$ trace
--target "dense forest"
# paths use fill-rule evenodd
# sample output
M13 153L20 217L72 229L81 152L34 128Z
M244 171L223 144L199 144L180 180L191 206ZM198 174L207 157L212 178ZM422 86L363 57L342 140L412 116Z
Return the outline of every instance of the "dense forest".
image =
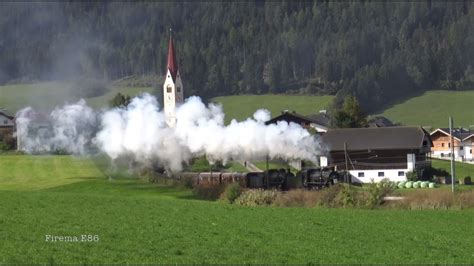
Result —
M68 2L0 3L0 84L83 77L92 77L104 80L113 80L132 75L165 75L167 45L171 26L187 95L196 94L206 97L234 94L289 93L322 94L336 94L340 100L349 94L355 95L367 111L374 111L396 99L431 89L465 90L474 88L474 4L470 1L455 2L429 1L398 2L258 1L233 3L223 2L162 2Z

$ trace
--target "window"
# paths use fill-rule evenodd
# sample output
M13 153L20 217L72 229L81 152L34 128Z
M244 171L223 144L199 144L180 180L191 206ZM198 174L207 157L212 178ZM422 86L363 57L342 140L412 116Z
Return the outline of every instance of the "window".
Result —
M449 142L448 145L449 149L451 146Z
M172 87L173 86L169 85L167 87L167 93L171 93L172 91Z
M398 176L405 176L405 175L404 171L398 171Z
M427 141L425 139L423 142L423 146L427 146Z
M460 146L460 150L463 150L463 146Z
M444 147L444 143L441 143L441 146Z
M8 122L8 120L4 120L4 121L5 126Z
M181 92L181 88L182 87L178 86L177 85L176 90L178 93Z
M378 172L378 177L384 177L384 172Z
M441 157L444 157L444 153L441 153Z
M364 177L364 172L358 172L358 177Z

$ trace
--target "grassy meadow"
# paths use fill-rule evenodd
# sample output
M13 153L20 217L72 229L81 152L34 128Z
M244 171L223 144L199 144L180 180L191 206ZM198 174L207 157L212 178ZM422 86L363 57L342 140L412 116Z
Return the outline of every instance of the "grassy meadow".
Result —
M40 156L2 155L0 161L0 263L81 263L294 263L474 263L472 244L474 240L472 225L474 210L424 211L335 209L313 208L241 207L220 202L196 200L188 189L150 183L134 178L109 179L106 168L94 159L83 159L67 156ZM67 236L98 235L98 241L84 242L45 242L46 235Z
M30 106L36 109L43 110L49 110L57 106L62 106L67 102L71 103L77 101L77 97L73 96L72 89L72 84L67 82L41 82L43 83L21 84L0 86L0 109L6 109L8 114L14 114L19 110L25 107ZM120 93L132 96L138 95L143 92L152 92L152 87L129 87L117 85L111 85L105 94L97 97L85 98L85 99L89 105L95 108L107 107L110 100L114 97L116 93Z
M403 102L395 105L385 110L382 114L383 115L395 122L400 122L405 125L422 126L429 126L433 128L444 127L448 127L448 117L453 115L455 127L474 127L474 91L448 91L436 90L434 91L429 91L420 96L414 97Z
M470 164L458 162L456 160L455 167L455 177L458 178L463 178L469 176L474 179L474 164ZM446 160L432 159L432 166L436 168L441 168L445 170L449 173L450 173L450 161Z

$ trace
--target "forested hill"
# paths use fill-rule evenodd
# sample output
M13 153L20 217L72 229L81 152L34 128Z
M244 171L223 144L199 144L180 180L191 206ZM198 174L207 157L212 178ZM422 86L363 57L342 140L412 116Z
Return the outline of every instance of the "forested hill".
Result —
M24 82L34 80L65 79L85 76L103 79L115 79L136 74L164 74L169 27L172 26L181 72L186 84L187 94L197 94L207 97L232 94L287 93L291 92L335 94L339 96L351 93L357 96L368 112L398 98L429 89L465 90L474 88L474 4L470 1L454 2L450 1L376 2L369 3L353 2L336 3L332 2L261 1L238 3L189 3L164 1L140 3L109 2L35 3L0 3L0 83Z

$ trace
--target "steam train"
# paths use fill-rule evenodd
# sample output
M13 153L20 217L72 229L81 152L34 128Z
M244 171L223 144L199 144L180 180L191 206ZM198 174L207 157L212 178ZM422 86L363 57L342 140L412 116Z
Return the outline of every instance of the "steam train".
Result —
M269 169L268 171L260 172L238 173L216 172L182 173L179 178L190 178L192 182L198 185L203 185L207 184L212 185L223 185L236 182L247 188L277 189L281 190L285 190L301 188L314 189L319 189L324 187L328 187L338 182L343 182L344 174L336 171L332 168L327 167L325 168L311 168L302 170L294 174L288 169Z

